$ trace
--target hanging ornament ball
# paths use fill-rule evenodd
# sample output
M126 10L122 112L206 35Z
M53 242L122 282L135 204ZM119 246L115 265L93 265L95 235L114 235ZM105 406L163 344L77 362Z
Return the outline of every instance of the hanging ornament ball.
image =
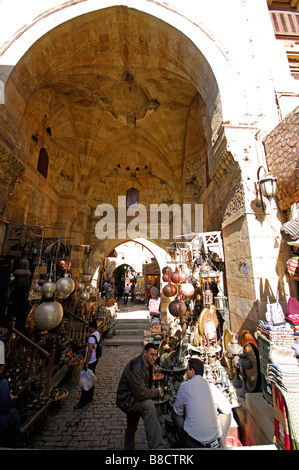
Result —
M171 278L172 282L176 283L174 284L179 284L180 282L180 272L177 267L174 272L171 274Z
M164 282L169 282L170 280L170 274L166 273L165 275L164 273L162 277L163 281Z
M188 276L186 272L185 271L181 271L180 274L180 283L186 283L188 278Z
M38 282L38 280L34 283L33 287L33 291L36 293L41 293L42 291L41 286Z
M79 284L78 282L78 288L77 289L78 291L82 291L84 288L84 283L80 282Z
M181 287L181 294L187 297L189 297L193 295L195 291L195 290L192 284L190 283L183 283Z
M165 266L162 270L162 274L170 274L168 275L172 274L173 271L171 267L169 266Z
M73 279L69 277L61 277L56 283L56 290L58 294L71 294L75 288L75 283Z
M179 317L183 316L186 312L187 308L185 303L183 301L176 299L169 304L169 311L171 315L175 317Z
M38 305L39 306L35 309L34 316L34 321L37 328L41 330L50 330L56 328L60 323L63 317L63 309L62 305L58 302L54 301L55 302L44 302Z
M91 294L93 293L93 287L90 285L86 287L86 291Z
M56 291L55 295L55 299L58 298L56 299L62 300L66 299L70 296L69 295L68 293L64 293L60 291Z
M164 286L162 290L163 294L167 297L171 297L175 296L177 292L177 288L174 284L168 283L168 284Z
M83 301L88 301L90 297L90 296L89 292L85 291L83 291L80 296L80 300Z
M55 283L51 281L47 281L42 285L41 290L44 297L49 298L53 295L56 290L56 285Z

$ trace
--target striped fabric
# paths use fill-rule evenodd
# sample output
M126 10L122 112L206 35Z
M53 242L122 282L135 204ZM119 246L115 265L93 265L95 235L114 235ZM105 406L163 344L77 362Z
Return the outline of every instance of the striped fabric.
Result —
M285 240L293 242L299 239L299 217L295 219L290 221L283 224L280 230L281 234L281 235Z
M298 281L299 281L299 256L295 255L293 255L287 262L286 264L289 275L294 279Z

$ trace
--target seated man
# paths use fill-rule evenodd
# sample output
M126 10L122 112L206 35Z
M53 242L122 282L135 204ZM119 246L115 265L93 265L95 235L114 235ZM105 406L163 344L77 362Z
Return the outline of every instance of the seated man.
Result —
M188 360L187 372L188 380L180 385L174 407L172 411L172 418L178 432L180 438L185 448L209 447L216 448L225 445L225 441L231 421L231 407L229 402L218 388L214 384L210 383L202 377L204 372L204 364L198 359L192 358ZM223 415L218 415L219 410Z
M4 375L5 364L4 349L4 343L0 340L0 446L11 447L15 448L20 446L21 442L20 425L19 414L17 409L13 407L13 400L17 398L11 394L9 387L8 382Z
M151 342L145 345L143 353L129 362L126 366L121 376L117 391L116 405L127 415L127 426L125 433L124 450L134 450L135 431L136 432L140 416L143 418L148 446L149 449L160 449L164 448L161 426L158 419L154 403L152 399L157 398L162 396L162 390L150 388L150 381L152 372L152 368L157 358L157 346Z

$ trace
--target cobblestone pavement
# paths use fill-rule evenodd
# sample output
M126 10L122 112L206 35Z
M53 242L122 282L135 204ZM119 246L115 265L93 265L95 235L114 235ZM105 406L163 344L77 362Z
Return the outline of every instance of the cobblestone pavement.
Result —
M61 400L57 414L49 412L41 430L31 438L30 448L42 450L52 449L57 450L123 450L124 433L126 422L126 415L115 406L116 392L120 376L126 363L133 357L139 354L142 350L142 343L133 345L105 346L104 340L103 352L96 369L96 382L93 402L81 410L74 410L74 405L78 402L81 392L78 385L69 386L62 385L70 391L68 397ZM141 418L136 435L136 450L147 449L143 422Z

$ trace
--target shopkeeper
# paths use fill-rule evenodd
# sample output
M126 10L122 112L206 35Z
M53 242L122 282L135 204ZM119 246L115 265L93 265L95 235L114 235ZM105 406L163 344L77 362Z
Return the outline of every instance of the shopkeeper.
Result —
M135 435L140 417L143 418L147 442L149 449L163 449L164 445L161 426L158 419L153 399L160 397L161 398L163 394L162 390L158 388L154 389L150 387L150 383L152 368L156 361L157 357L157 345L153 343L146 343L143 353L129 361L124 369L120 379L117 391L116 404L127 416L127 426L125 431L124 450L134 450L135 442Z
M196 358L192 358L188 360L187 373L188 380L180 384L172 414L172 418L178 432L180 438L185 448L215 448L224 447L231 420L231 407L229 402L220 390L212 383L203 378L204 368L202 361Z

